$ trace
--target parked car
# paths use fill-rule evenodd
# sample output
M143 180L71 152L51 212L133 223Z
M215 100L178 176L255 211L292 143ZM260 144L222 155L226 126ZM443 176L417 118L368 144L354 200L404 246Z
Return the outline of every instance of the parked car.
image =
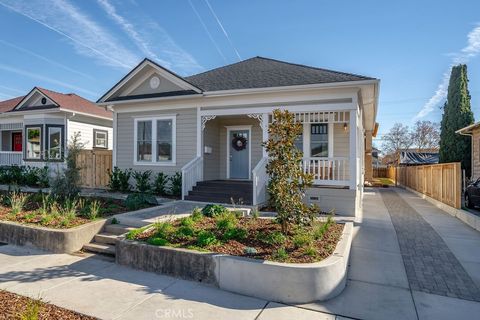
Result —
M465 206L468 208L473 208L476 206L480 206L480 178L468 185L465 191Z

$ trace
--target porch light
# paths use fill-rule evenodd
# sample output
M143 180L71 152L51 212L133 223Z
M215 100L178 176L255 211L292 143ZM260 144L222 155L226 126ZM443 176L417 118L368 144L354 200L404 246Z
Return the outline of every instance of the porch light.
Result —
M348 130L348 124L346 123L344 123L343 128L346 133Z

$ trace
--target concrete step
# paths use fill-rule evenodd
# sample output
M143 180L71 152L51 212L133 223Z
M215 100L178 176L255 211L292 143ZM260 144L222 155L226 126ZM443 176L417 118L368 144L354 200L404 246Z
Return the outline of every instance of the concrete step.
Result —
M231 199L231 197L218 197L208 196L190 195L190 194L185 197L185 200L202 202L209 203L211 203L232 204ZM247 205L251 205L252 203L251 197L250 199L248 199L242 198L242 204ZM235 197L233 197L234 202L238 204L240 203L239 198Z
M83 246L83 250L95 253L111 256L115 256L115 246L113 245L109 245L100 243L92 242L94 243L90 243Z
M226 190L209 190L199 189L195 189L191 191L190 190L189 195L195 195L208 197L212 197L231 198L229 197L238 198L251 199L253 195L251 192L247 192L235 191L230 192Z
M94 242L104 244L111 245L115 245L116 240L118 237L118 235L107 233L103 233L95 235L94 240Z
M126 233L136 228L127 225L119 224L110 224L105 226L105 232L108 233L115 235L121 235Z

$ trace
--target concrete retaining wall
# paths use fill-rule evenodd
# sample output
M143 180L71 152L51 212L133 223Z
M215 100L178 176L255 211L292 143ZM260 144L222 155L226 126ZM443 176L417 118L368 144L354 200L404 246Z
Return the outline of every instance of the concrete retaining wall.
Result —
M98 220L84 225L69 229L53 229L29 225L25 225L7 221L0 221L0 242L22 246L28 246L37 248L55 253L72 253L80 250L84 244L89 243L94 237L98 233L102 230L107 220Z
M325 300L335 297L345 288L348 264L352 239L353 224L350 222L345 224L342 236L332 256L318 263L299 264L281 263L224 255L208 253L203 253L195 251L168 247L158 247L134 241L118 240L116 246L116 255L117 263L147 271L152 271L185 279L205 282L213 284L224 290L278 302L291 303L305 303L318 300Z

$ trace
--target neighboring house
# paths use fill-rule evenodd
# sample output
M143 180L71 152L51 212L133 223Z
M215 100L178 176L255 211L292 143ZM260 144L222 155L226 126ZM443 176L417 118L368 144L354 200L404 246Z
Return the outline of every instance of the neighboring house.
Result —
M406 150L400 152L399 163L401 165L420 165L439 164L439 154L438 150L423 150L417 149L415 150Z
M378 104L379 80L362 76L290 63L259 57L250 59L187 77L181 77L146 58L99 99L97 103L114 111L114 166L171 174L183 172L182 198L189 200L219 202L242 199L245 204L261 204L267 201L266 189L268 178L264 170L268 159L261 142L268 140L268 127L273 109L287 109L295 114L297 120L303 124L303 134L296 145L304 151L303 168L314 175L314 187L307 191L306 201L319 204L324 211L334 208L338 214L354 215L361 205L365 167L365 150L372 147L364 145L374 130Z
M105 149L112 149L112 113L73 93L64 94L36 87L24 96L0 102L0 166L15 165L43 166L47 164L57 164L63 162L67 143L76 132L80 132L80 142L84 144L86 149L98 148Z
M374 147L372 149L372 164L373 168L379 168L380 166L380 155L381 151Z
M476 179L480 178L480 122L476 123L463 128L456 131L457 134L459 134L471 137L471 181L475 181Z

